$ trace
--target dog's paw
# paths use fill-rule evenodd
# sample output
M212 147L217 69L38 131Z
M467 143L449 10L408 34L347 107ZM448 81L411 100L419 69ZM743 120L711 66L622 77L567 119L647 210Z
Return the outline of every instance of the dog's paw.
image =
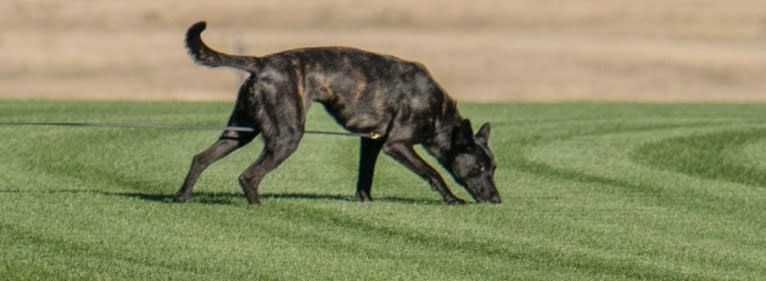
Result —
M371 196L367 192L359 191L361 192L356 192L355 196L356 200L362 202L369 201L373 201Z
M445 200L445 203L449 205L464 205L466 202L464 200L457 198L453 198Z
M246 193L245 197L247 201L250 205L260 205L261 203L259 198L256 194Z
M189 200L189 198L190 196L179 193L175 194L172 200L172 202L177 203L184 203Z

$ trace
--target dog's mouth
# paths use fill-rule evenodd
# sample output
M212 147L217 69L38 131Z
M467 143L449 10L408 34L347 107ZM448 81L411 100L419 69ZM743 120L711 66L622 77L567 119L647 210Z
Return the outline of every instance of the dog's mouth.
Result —
M490 192L489 194L481 193L475 194L477 193L469 192L473 198L475 202L482 204L486 203L491 204L497 204L502 203L502 200L497 192Z
M502 203L500 196L493 184L489 185L485 185L482 183L477 185L471 186L475 188L473 188L469 185L465 185L467 192L473 197L474 201L478 203L482 203L497 204Z

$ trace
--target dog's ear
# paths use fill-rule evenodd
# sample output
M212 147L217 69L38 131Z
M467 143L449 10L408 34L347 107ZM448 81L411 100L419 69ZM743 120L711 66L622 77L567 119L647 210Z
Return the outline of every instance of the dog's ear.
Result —
M473 131L471 125L470 120L464 119L458 127L454 130L453 135L453 143L458 146L465 146L470 144L473 140Z
M490 124L488 123L484 123L476 134L475 137L475 141L480 144L486 147L488 146L489 139L490 133Z

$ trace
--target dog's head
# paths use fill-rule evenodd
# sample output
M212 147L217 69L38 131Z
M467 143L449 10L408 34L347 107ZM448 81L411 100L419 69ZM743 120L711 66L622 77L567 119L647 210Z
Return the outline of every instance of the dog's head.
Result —
M496 188L494 180L494 172L496 168L496 163L488 145L489 141L490 127L489 123L484 123L474 136L470 121L466 119L461 122L460 126L456 127L453 133L453 146L450 154L448 158L448 168L454 179L466 189L478 203L500 203L501 200Z

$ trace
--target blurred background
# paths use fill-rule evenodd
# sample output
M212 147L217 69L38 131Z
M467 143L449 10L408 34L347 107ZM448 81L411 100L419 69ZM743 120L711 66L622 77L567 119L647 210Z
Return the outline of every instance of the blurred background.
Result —
M593 100L673 102L679 101L766 101L766 2L759 0L656 0L634 1L591 0L573 1L533 0L492 0L446 1L442 0L334 1L325 0L193 1L136 0L132 1L37 1L5 0L0 3L0 98L32 98L137 100L233 100L241 76L234 70L208 69L193 64L183 45L184 32L189 25L202 19L209 22L203 37L211 46L225 52L264 55L287 49L310 46L345 45L393 55L424 63L452 96L462 101L494 102L501 101L550 101Z

